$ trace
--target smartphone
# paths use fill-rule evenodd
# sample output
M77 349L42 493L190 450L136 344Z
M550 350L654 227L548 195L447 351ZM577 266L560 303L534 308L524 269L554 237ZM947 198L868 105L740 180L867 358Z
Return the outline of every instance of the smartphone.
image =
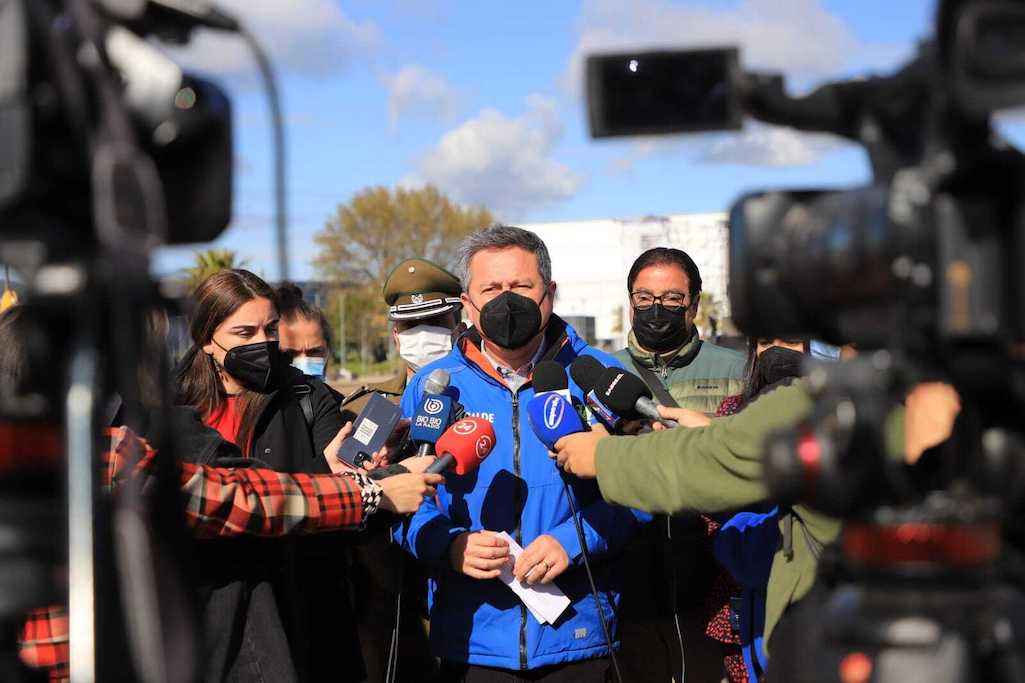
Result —
M379 394L374 393L370 397L368 403L354 421L352 433L341 443L337 458L355 467L361 467L370 460L373 454L382 448L402 417L401 408Z

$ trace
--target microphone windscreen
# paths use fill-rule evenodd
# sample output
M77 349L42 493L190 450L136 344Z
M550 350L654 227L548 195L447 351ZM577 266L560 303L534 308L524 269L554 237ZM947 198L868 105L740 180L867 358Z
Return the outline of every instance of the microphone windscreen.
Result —
M435 368L428 376L424 383L423 388L424 393L437 395L444 393L450 382L450 376L448 371L442 368Z
M533 432L544 445L550 450L554 450L554 444L564 436L586 430L584 424L570 401L560 394L552 392L541 395L536 395L527 403L527 415Z
M579 355L572 363L570 367L570 373L574 381L581 389L584 394L586 394L593 389L601 374L605 370L605 366L591 356L583 355Z
M410 426L410 439L418 443L435 443L444 432L451 418L452 408L452 401L450 397L443 394L424 393Z
M616 368L609 368L604 371L594 387L595 393L606 406L625 418L633 418L639 416L636 405L637 400L642 397L651 398L651 393L641 379L624 370Z
M436 443L435 450L439 455L450 454L456 459L453 471L457 474L463 475L476 470L482 460L489 455L496 443L496 436L492 424L484 418L469 416L450 426Z
M550 360L546 360L538 363L535 367L532 374L532 383L535 393L554 391L568 390L568 380L566 372L563 366L557 362Z

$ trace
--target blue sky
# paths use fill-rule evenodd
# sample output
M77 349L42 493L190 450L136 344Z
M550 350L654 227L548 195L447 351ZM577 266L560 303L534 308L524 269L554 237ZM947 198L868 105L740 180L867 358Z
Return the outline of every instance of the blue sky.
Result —
M289 149L290 275L297 280L316 276L309 263L316 251L312 238L336 208L365 186L432 183L460 202L486 205L507 222L533 222L725 210L743 190L766 187L853 184L868 179L863 153L834 139L750 125L744 134L603 141L589 139L578 80L579 58L590 50L740 43L746 67L785 70L799 90L834 76L884 72L912 53L916 41L927 33L934 3L924 0L610 0L491 2L451 2L437 0L221 0L263 38L276 64L283 91ZM233 249L255 270L276 279L272 234L269 130L265 105L246 55L234 39L205 34L179 56L186 63L219 79L234 96L237 164L235 220L215 246ZM189 263L195 246L163 251L154 264L158 273L167 274Z

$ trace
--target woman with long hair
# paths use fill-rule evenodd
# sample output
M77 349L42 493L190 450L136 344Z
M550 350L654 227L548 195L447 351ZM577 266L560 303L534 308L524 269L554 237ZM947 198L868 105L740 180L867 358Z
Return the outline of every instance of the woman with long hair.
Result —
M281 472L331 473L324 451L344 425L337 398L324 383L293 368L278 347L279 317L276 292L266 282L247 270L224 270L210 276L194 290L189 329L192 343L177 372L179 402L195 408L204 422L240 448L245 457ZM346 540L335 533L319 538L302 539L302 543L273 545L247 540L234 549L223 543L210 551L218 555L218 575L205 611L209 633L231 634L240 609L245 605L247 629L257 630L261 648L276 648L272 680L291 667L299 680L318 680L330 675L333 680L361 680L361 657L353 626L348 638L343 631L352 621L343 572ZM246 651L235 643L214 644L228 651L228 660ZM339 652L339 642L349 647L349 652Z

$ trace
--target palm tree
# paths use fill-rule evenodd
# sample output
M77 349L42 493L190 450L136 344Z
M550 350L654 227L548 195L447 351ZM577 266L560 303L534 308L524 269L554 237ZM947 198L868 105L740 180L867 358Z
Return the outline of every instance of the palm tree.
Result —
M193 290L209 276L222 270L242 268L245 264L245 260L239 260L235 251L224 249L209 249L202 252L196 252L194 265L184 269L189 291Z

